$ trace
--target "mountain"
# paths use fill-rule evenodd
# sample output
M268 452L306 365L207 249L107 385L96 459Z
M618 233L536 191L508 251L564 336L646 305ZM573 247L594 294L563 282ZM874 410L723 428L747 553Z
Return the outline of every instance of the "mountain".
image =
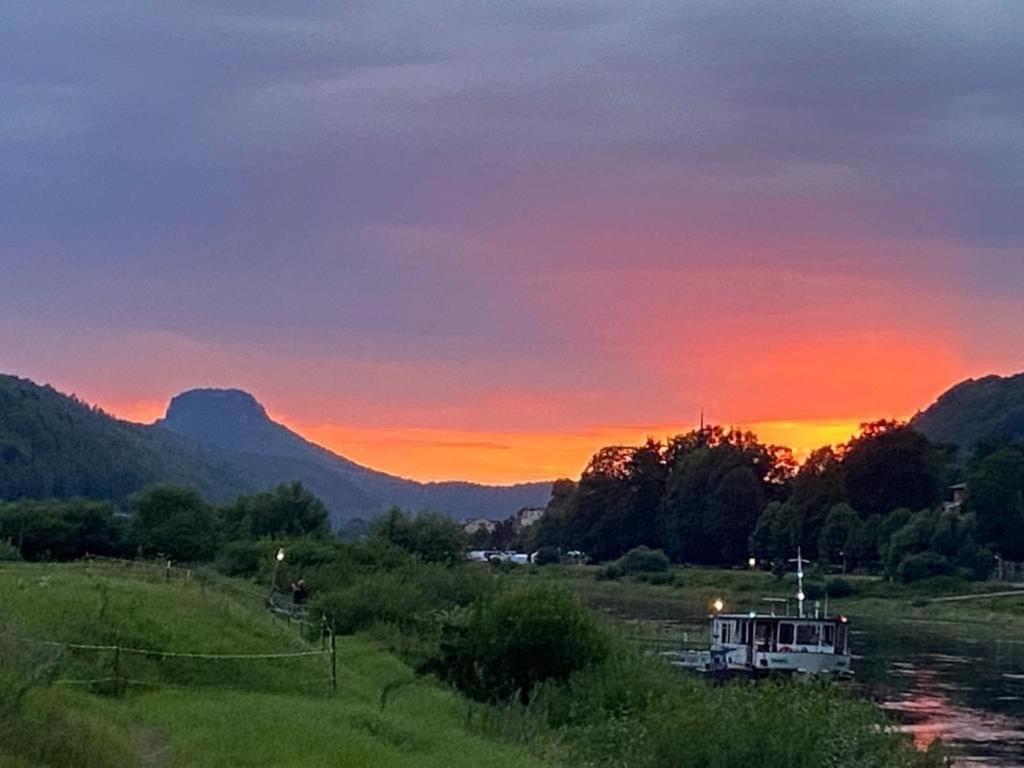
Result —
M421 483L370 469L313 443L270 419L262 405L248 392L230 389L198 389L183 393L172 399L164 419L156 423L157 427L191 439L232 457L246 466L263 466L266 472L282 479L299 479L324 500L325 504L341 518L373 515L393 505L409 509L431 509L441 511L460 519L476 516L503 517L525 506L539 506L545 504L550 494L551 483L532 483L503 487L460 482Z
M73 397L17 377L0 375L0 499L88 497L122 502L141 488L158 482L194 485L211 501L222 502L287 481L300 480L324 500L336 523L355 516L369 517L395 504L411 510L430 508L460 518L473 516L506 517L524 506L543 505L548 499L550 483L497 487L465 483L419 483L369 469L314 444L268 418L264 408L249 394L238 390L197 390L174 397L163 420L148 426L121 421Z
M167 431L121 421L47 386L0 374L0 499L85 497L121 501L144 486L159 482L192 484L212 500L223 501L240 493L252 491L261 486L257 478L249 477L239 464L195 442Z
M1024 373L1009 377L992 376L964 381L940 396L935 403L912 419L912 426L933 441L954 444L967 452L983 440L996 439L1024 440Z

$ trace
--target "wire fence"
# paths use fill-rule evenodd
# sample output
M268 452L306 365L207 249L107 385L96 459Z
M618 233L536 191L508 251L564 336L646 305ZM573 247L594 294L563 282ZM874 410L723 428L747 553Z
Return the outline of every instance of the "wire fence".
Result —
M174 651L126 646L118 643L106 644L66 642L3 633L0 637L8 643L55 651L56 655L48 660L55 671L50 683L65 686L83 686L96 692L122 696L133 686L151 688L220 688L270 691L304 689L337 690L337 656L335 635L327 628L319 648L289 652L241 653L212 653L200 651Z
M332 629L322 618L317 622L305 606L287 602L273 592L269 594L209 571L177 566L169 561L158 563L88 555L83 560L63 565L131 573L132 578L157 583L172 583L239 599L253 607L262 606L271 620L295 630L301 642L299 650L240 653L138 647L147 643L95 642L78 642L18 635L0 625L0 639L8 648L0 647L0 656L6 656L13 646L49 651L47 658L34 659L33 663L51 669L48 679L52 685L79 686L95 692L121 696L133 688L218 688L272 691L336 691L338 683L336 638Z

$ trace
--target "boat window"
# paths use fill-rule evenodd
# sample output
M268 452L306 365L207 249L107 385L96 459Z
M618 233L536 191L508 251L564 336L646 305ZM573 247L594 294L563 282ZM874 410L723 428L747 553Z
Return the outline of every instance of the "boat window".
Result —
M845 624L839 628L836 648L836 652L844 655L847 651L848 632L847 626Z
M794 641L794 625L790 623L779 623L779 645L791 645Z
M757 648L761 650L768 650L770 643L770 626L765 622L757 622L754 628L754 643Z
M723 622L721 629L721 633L720 642L724 644L733 643L733 637L734 623L730 622Z
M831 625L825 625L823 628L823 644L831 646L835 644L835 626Z
M815 645L819 644L819 626L814 624L801 624L797 626L796 639L796 645Z

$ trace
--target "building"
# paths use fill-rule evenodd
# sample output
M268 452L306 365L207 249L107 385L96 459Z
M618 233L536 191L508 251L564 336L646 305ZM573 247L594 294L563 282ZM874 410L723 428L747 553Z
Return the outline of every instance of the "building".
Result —
M517 512L514 517L514 527L518 530L528 527L539 521L546 511L544 507L524 507Z
M962 483L950 486L949 490L953 501L948 501L943 504L944 511L951 511L960 512L967 497L968 487L966 483Z

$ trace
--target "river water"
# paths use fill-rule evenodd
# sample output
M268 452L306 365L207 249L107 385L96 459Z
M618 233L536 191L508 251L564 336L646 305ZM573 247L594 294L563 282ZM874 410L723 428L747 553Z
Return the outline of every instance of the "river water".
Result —
M1024 768L1024 638L982 623L929 622L888 619L865 619L851 616L851 645L854 656L855 692L878 703L923 750L938 739L954 750L956 768ZM638 635L642 624L647 634L636 638L657 652L677 648L676 639L681 636L687 647L708 647L707 620L697 611L686 611L682 620L659 605L633 605L629 611L608 611L635 624Z
M897 720L922 750L937 739L957 750L957 766L1024 767L1024 639L993 631L988 625L871 620L859 620L854 623L852 641L857 686Z

